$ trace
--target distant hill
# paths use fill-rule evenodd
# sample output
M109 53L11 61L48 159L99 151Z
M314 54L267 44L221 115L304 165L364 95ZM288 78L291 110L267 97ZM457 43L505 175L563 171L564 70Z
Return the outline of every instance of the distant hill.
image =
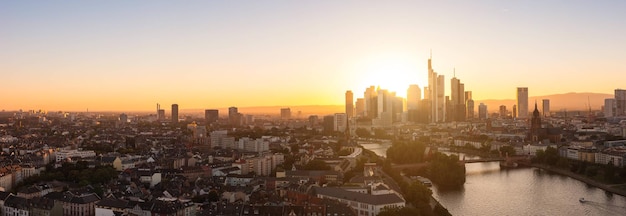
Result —
M529 111L533 111L535 100L540 110L541 108L543 99L550 99L550 107L551 111L568 110L588 110L588 103L590 103L592 110L600 110L603 105L606 98L614 98L613 94L591 93L577 93L574 92L570 93L529 97ZM516 99L505 99L503 100L481 100L475 102L475 110L477 110L478 105L481 103L487 104L489 112L494 112L498 109L500 105L505 105L510 112L514 104L516 104Z

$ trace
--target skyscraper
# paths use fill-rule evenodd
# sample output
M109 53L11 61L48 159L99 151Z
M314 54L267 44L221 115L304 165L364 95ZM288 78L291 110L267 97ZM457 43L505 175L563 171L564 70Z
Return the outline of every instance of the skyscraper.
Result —
M550 115L550 100L548 99L543 99L542 102L542 113L543 117L549 117Z
M216 123L218 121L219 115L219 111L216 109L208 109L206 110L205 111L205 120L208 126L208 124Z
M364 93L365 104L364 108L365 108L364 112L367 117L372 119L377 117L378 112L377 109L378 105L377 104L377 91L375 86L369 86Z
M334 131L341 132L345 132L348 122L347 115L344 113L335 113L334 116L334 123L333 125Z
M446 116L445 109L445 79L444 75L438 75L437 78L437 88L436 92L437 96L437 104L436 102L437 108L437 122L441 122L445 121Z
M499 110L499 114L500 118L506 118L507 116L507 110L505 105L500 105Z
M419 86L415 84L411 84L413 85L409 85L409 87L407 91L407 110L417 110L418 108L419 101L421 101L421 90Z
M514 105L512 107L512 118L515 119L517 118L517 107L518 106Z
M364 116L365 104L365 99L361 98L357 98L356 100L355 107L355 116L360 117Z
M483 120L488 118L488 114L487 105L483 104L485 103L480 103L479 108L478 106L479 110L479 119Z
M290 119L291 117L291 112L290 108L281 108L280 112L281 114L281 119L286 120L286 119Z
M613 98L606 98L604 104L604 116L607 117L614 117L615 115L615 99Z
M239 112L237 107L230 107L228 108L229 112L229 123L233 126L240 126L241 124L241 116Z
M471 99L467 101L467 118L469 119L473 119L474 117L475 110L474 107L474 100Z
M432 51L431 54L428 60L428 90L424 93L428 95L427 99L429 99L431 103L431 107L430 114L431 118L430 119L431 122L438 122L439 120L439 113L438 104L439 106L438 89L439 89L437 85L439 84L437 74L432 67ZM440 99L443 100L443 98Z
M528 88L526 87L518 87L517 90L517 112L518 110L517 117L520 118L524 119L528 118L528 113L529 115L528 108Z
M451 113L448 115L452 121L464 121L465 119L465 115L466 111L465 104L466 103L465 98L464 84L460 82L459 78L453 77L451 80Z
M615 89L615 105L616 109L615 116L626 116L626 90L622 89Z
M348 90L345 94L345 112L347 116L348 119L352 118L354 115L354 100L352 91Z
M179 122L178 109L178 104L172 104L171 107L172 107L171 112L171 120L173 123L177 123Z

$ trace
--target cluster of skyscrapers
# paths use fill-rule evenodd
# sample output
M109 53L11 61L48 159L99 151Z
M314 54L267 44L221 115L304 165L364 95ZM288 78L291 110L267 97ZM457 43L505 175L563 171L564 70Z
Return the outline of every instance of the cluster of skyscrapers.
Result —
M171 121L174 123L178 123L179 121L178 108L178 104L172 104L171 107ZM164 121L165 119L165 110L161 108L160 104L157 103L157 108L156 106L157 111L157 115L156 117L158 121Z
M622 89L615 89L614 94L614 98L609 98L605 99L604 108L604 113L605 117L621 117L626 116L626 90Z
M347 91L345 107L348 118L355 117L362 117L372 119L372 124L382 126L388 126L395 122L404 121L426 123L448 122L455 121L464 121L468 118L474 118L474 104L471 91L465 91L465 86L456 76L451 79L451 91L450 96L445 96L445 79L444 75L438 75L432 67L432 57L428 59L428 86L424 87L423 92L424 97L422 99L422 89L416 84L410 85L407 91L406 106L406 111L404 104L404 99L395 95L395 93L379 87L371 86L365 90L363 98L357 98L355 104L352 91Z

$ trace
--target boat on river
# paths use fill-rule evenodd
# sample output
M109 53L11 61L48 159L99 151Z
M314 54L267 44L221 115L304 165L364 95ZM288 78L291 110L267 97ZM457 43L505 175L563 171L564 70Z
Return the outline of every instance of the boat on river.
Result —
M580 203L584 203L588 201L583 198L580 198L579 201Z

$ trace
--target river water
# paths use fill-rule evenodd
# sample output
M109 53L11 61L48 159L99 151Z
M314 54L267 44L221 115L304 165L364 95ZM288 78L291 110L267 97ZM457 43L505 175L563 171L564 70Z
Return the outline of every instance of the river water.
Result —
M437 190L436 186L432 187L434 197L454 215L583 215L626 215L626 198L616 194L611 194L570 177L555 174L536 168L524 168L508 170L500 170L499 162L488 162L466 164L466 182L460 190L444 191ZM390 145L370 143L362 146L380 155L385 153ZM583 203L578 202L582 196L589 202ZM461 154L468 159L475 158L470 156Z

